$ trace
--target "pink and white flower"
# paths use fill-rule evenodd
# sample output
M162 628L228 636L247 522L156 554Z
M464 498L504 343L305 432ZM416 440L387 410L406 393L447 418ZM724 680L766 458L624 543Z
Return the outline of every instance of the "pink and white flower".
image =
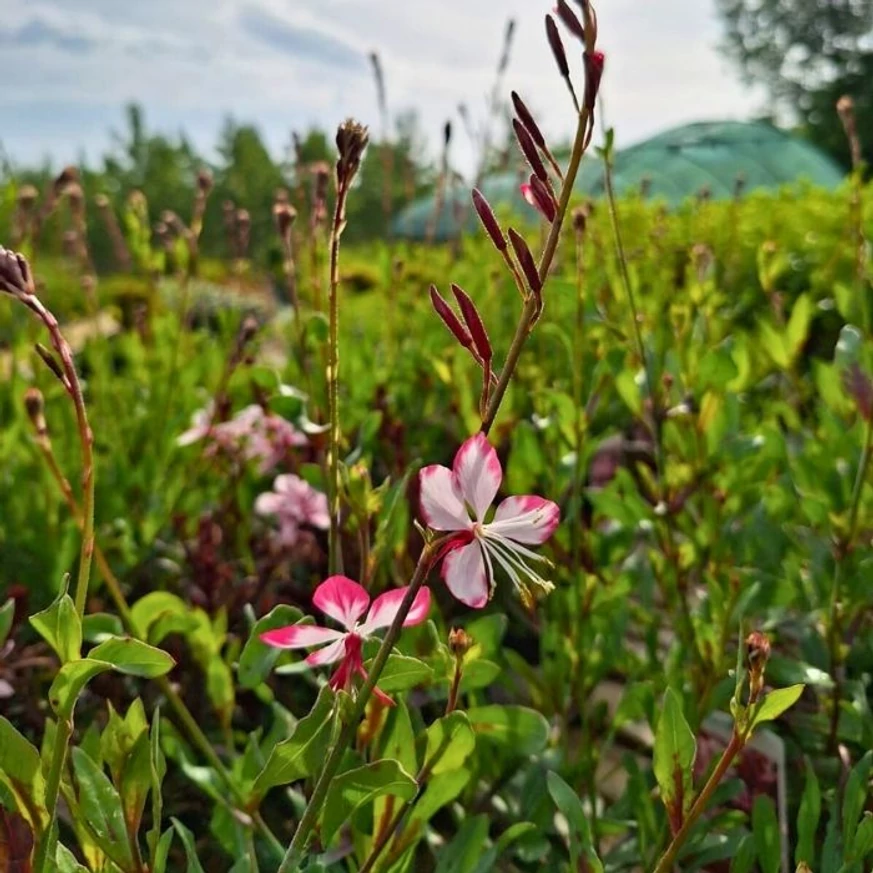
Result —
M260 494L255 500L255 510L259 515L275 515L279 522L279 530L278 539L281 545L290 547L296 543L302 526L307 525L321 529L328 529L330 522L326 495L318 491L303 479L293 474L281 474L274 480L273 491Z
M555 503L533 495L506 498L500 504L490 521L486 521L487 513L499 490L503 474L497 453L482 433L467 439L455 455L452 469L439 465L426 466L420 472L422 514L429 528L436 531L457 532L457 536L451 539L442 566L442 574L451 593L463 603L473 608L484 607L493 592L495 564L502 568L525 599L529 598L529 583L549 592L554 587L531 566L531 562L550 564L548 560L525 546L543 544L552 534L560 521L559 508Z
M313 598L314 605L326 615L341 625L342 631L310 624L297 624L265 632L260 637L265 644L282 649L293 649L323 646L306 657L305 662L313 667L341 662L329 681L331 689L350 691L352 680L355 674L366 681L367 676L362 657L363 641L380 629L388 628L396 618L408 588L404 587L390 590L376 598L370 606L370 596L360 584L344 576L337 575L329 578L316 588ZM404 627L419 624L427 618L430 606L430 590L423 586L417 593L407 616L403 623ZM392 699L375 687L374 694L384 704L393 705ZM369 611L363 622L359 621L369 606Z

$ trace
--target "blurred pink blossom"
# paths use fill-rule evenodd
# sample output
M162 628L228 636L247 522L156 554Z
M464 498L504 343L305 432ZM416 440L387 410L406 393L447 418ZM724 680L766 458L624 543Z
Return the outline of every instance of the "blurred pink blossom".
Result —
M298 541L301 525L307 525L321 529L327 529L330 523L326 496L315 489L300 477L290 474L281 474L274 480L273 491L260 494L255 501L255 511L261 515L273 515L278 519L279 525L278 539L281 545L291 547Z

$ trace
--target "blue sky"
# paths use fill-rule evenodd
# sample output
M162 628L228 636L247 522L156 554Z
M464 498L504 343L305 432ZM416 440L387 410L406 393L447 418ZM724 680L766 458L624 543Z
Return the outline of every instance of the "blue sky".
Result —
M374 48L382 55L391 110L418 107L425 132L436 144L443 124L461 100L478 116L483 112L507 17L516 18L516 40L506 85L521 92L549 136L566 137L573 123L567 96L545 43L542 21L550 0L288 0L0 0L0 48L4 62L4 86L0 93L0 143L16 163L50 158L57 164L81 157L94 161L111 145L111 128L123 125L122 106L133 99L144 106L148 125L170 134L184 129L197 146L208 152L226 115L257 124L277 156L288 146L289 131L316 124L330 128L349 114L378 127L374 88L366 56ZM678 123L700 119L749 117L764 106L762 95L747 89L717 50L719 27L711 0L599 0L601 46L608 56L603 92L607 121L615 126L619 143L624 145ZM454 159L463 170L472 166L472 152L462 136L457 138Z

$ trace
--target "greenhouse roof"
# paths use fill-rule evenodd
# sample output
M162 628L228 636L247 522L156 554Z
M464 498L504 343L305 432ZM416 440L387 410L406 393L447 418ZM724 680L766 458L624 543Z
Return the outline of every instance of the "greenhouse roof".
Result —
M649 198L675 206L705 191L714 199L725 199L734 196L740 179L744 191L775 190L786 185L803 181L819 187L836 188L844 178L840 167L816 147L772 125L759 123L728 122L695 123L670 130L616 153L614 161L614 183L618 196L645 190ZM440 215L436 216L433 196L415 202L398 215L394 223L394 233L401 237L424 239L432 234L435 239L447 239L476 224L466 189L457 187L444 198ZM520 174L506 173L485 179L481 190L496 209L517 210L528 209L519 192ZM584 160L575 187L579 193L595 198L604 195L602 163L593 156Z

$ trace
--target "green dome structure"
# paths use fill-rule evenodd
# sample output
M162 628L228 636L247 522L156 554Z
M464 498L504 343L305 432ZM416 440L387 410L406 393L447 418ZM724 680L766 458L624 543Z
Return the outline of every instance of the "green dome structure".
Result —
M722 121L695 123L675 128L617 152L614 161L614 185L618 196L645 191L646 196L674 207L704 191L714 200L734 197L738 184L742 184L744 192L771 190L802 182L829 189L837 188L844 178L842 169L815 146L767 123ZM412 203L395 218L393 233L400 238L446 240L475 227L476 217L469 205L469 192L457 186L453 191L447 192L439 215L435 215L435 200L433 196ZM530 208L521 197L519 186L524 177L521 173L506 173L487 178L482 185L483 192L495 210L516 212ZM579 194L597 198L605 194L602 163L593 155L584 159L575 186Z

